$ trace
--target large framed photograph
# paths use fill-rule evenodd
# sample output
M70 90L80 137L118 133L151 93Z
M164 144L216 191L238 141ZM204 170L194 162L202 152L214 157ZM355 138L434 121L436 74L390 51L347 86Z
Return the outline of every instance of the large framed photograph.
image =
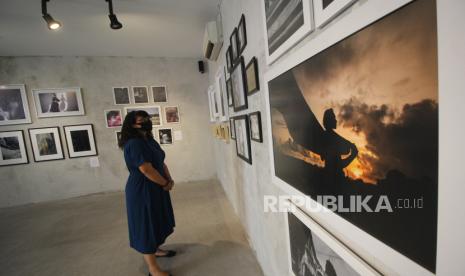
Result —
M85 115L81 89L77 87L73 88L64 88L42 89L33 89L32 92L35 104L38 119L39 118L53 117L70 116L74 116Z
M12 131L0 132L0 166L15 165L21 164L25 164L29 163L25 142L24 135L23 131L19 130L20 131Z
M245 48L247 44L247 40L246 23L244 14L242 14L241 18L238 25L237 42L238 40L238 54L241 55Z
M317 28L321 28L328 23L352 4L357 0L313 0L314 8L314 12L315 24Z
M231 74L232 90L232 97L234 113L248 108L247 89L244 60L242 56L241 56L238 63L236 65Z
M110 110L104 110L104 114L106 122L106 127L109 128L121 127L122 125L123 119L122 114L120 109L112 109Z
M166 122L169 123L180 123L180 118L179 107L177 106L168 106L164 107Z
M287 253L289 266L289 275L300 276L314 275L369 276L379 276L381 275L347 247L336 239L328 232L312 219L295 206L290 203L293 212L288 212L285 217L287 228L286 227Z
M234 67L238 61L240 54L239 56L238 41L238 30L236 26L233 31L230 37L231 55L232 66Z
M249 113L250 129L251 140L258 142L263 142L262 130L261 115L260 111Z
M140 104L149 103L149 99L148 88L147 86L134 86L132 87L133 97L133 102L136 104Z
M249 122L247 115L242 115L234 117L234 131L236 139L236 148L237 156L252 165L251 145L250 141Z
M219 120L224 122L226 121L227 123L229 116L229 112L228 103L226 83L224 73L222 68L224 67L220 66L215 76L215 88L216 93L215 94L219 107Z
M69 158L85 157L90 156L94 156L98 154L97 151L96 142L95 138L92 124L86 124L82 125L77 125L63 126L67 143L68 152Z
M159 129L158 130L158 140L161 146L162 145L172 145L173 143L173 137L172 128L161 128Z
M60 160L65 158L64 156L61 139L60 132L58 127L49 127L47 128L29 128L29 133L32 149L35 162L47 161L54 160Z
M256 92L259 91L260 87L259 82L258 63L256 57L253 57L249 63L247 65L245 69L246 73L247 85L247 95L251 95Z
M113 92L114 104L117 105L127 105L131 104L130 96L128 87L113 87Z
M31 119L29 109L28 101L24 85L0 85L0 125L26 124L31 123Z
M146 111L149 115L153 126L161 126L162 124L161 106L135 106L133 107L125 107L125 115L132 111L136 111L141 110Z
M286 63L279 63L265 74L265 86L269 145L272 181L288 195L307 196L312 203L322 196L332 196L345 203L355 196L369 198L368 207L359 212L331 211L329 204L317 203L329 212L316 212L313 216L327 229L345 229L335 234L343 243L349 243L364 259L373 258L384 267L392 269L391 274L414 275L434 275L436 268L436 250L438 214L438 139L439 119L436 5L434 0L412 1L405 5L388 1L381 5L369 2L352 11L351 16L343 17L338 23L346 28L345 34L353 34L346 38L328 29L332 41L317 37L288 56ZM399 201L407 198L419 208L397 208ZM391 208L376 212L376 206L386 198ZM392 37L403 38L393 45ZM356 18L369 14L363 22Z
M152 93L153 101L157 103L160 102L168 102L167 93L167 89L166 85L162 85L164 86L152 86L151 89Z
M267 57L267 63L270 64L273 62L301 40L308 34L314 30L312 7L311 0L295 0L291 1L281 0L261 0L263 5L264 13L265 17L263 19L266 37Z

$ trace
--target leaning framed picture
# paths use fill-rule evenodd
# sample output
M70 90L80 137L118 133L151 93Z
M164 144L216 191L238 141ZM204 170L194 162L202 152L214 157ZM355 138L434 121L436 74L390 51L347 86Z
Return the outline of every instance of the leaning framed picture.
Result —
M167 106L165 107L164 108L165 114L165 118L167 123L180 123L180 118L179 107L177 106Z
M16 131L10 131L0 132L0 166L15 165L21 164L25 164L29 163L25 141L24 134L22 130Z
M252 165L251 146L250 139L249 124L248 115L242 115L234 117L234 125L235 131L234 129L236 140L236 150L237 156Z
M239 59L239 61L234 68L231 74L232 90L232 98L234 113L248 108L247 89L244 60L242 56Z
M252 140L258 142L263 142L262 130L261 115L260 111L258 111L249 114L250 130L251 141Z
M148 88L147 86L133 86L132 89L133 103L138 104L140 104L149 103L149 99Z
M77 87L72 88L64 88L42 89L33 89L32 93L38 118L56 117L67 116L74 116L85 115L81 89Z
M47 161L56 160L60 160L65 158L64 156L61 139L60 132L58 127L48 127L46 128L32 128L28 129L34 158L35 162Z
M247 94L250 95L260 90L259 82L258 65L258 63L256 57L253 57L249 63L247 65L245 69L246 73L247 85Z
M263 19L266 37L266 43L267 63L271 64L308 34L314 30L312 7L311 0L278 1L270 0L261 0L264 13L264 17Z
M69 158L73 158L90 156L94 156L98 154L97 151L96 142L95 138L92 124L86 124L82 125L75 125L63 126L64 130L68 149Z
M299 276L314 275L333 275L356 276L380 276L380 274L346 246L339 241L312 219L290 202L290 210L285 215L286 234L289 275Z
M237 42L238 40L238 54L241 55L245 48L247 44L247 40L246 23L244 14L242 14L241 18L238 25Z
M149 115L153 126L161 126L162 124L162 120L161 107L159 106L136 106L132 107L125 107L125 114L126 116L129 112L141 110L147 112Z
M159 86L151 86L151 87L153 102L168 102L167 93L167 87L166 85L163 85Z
M438 193L439 111L436 5L435 0L401 1L366 2L351 11L351 15L340 18L337 23L345 28L344 34L329 27L325 37L318 36L286 57L286 62L278 63L265 73L263 86L267 108L266 121L271 179L286 195L306 197L320 206L328 212L314 212L304 206L303 210L311 215L326 229L345 229L333 233L338 239L347 244L364 259L371 259L378 269L390 268L380 272L391 275L436 275L437 258ZM337 204L347 203L358 196L364 200L369 199L367 208L349 211L339 208L334 209L328 202L317 200L323 196L337 197ZM398 208L398 201L410 197L410 204L414 204L419 208ZM379 49L390 49L383 58L379 58ZM393 45L391 37L403 37L401 41ZM376 41L376 45L367 46L366 41ZM370 70L366 70L365 64L370 64ZM364 22L358 19L364 15Z
M130 96L128 87L113 87L113 94L114 104L117 105L127 105L131 104Z
M162 145L172 145L173 143L173 137L172 128L161 128L159 129L158 130L158 140L161 146Z
M25 85L0 85L0 125L26 124L31 123L31 120L27 96L25 88Z
M328 23L352 4L357 0L313 0L314 7L314 11L315 23L316 27L319 28L323 27L324 25Z
M120 109L113 109L109 110L104 110L104 114L106 122L106 127L109 128L113 128L120 127L122 126L123 118L122 114Z

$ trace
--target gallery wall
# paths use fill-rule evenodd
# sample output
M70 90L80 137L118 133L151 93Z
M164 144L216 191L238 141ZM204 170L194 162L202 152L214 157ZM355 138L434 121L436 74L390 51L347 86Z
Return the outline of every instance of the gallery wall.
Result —
M463 265L460 260L465 241L460 229L464 228L465 209L461 197L464 192L465 177L461 172L460 161L465 152L462 142L465 138L465 132L461 126L461 118L465 118L465 111L459 106L465 101L465 83L459 72L465 72L463 48L465 43L461 28L465 21L460 11L465 10L464 1L442 1L437 2L438 30L439 84L439 168L437 270L437 275L461 275L465 273ZM283 213L263 213L264 195L286 195L272 182L268 147L271 139L267 135L269 127L266 120L262 119L264 138L263 143L252 142L252 166L237 157L234 140L229 144L217 139L214 140L214 153L218 177L228 197L242 221L248 234L250 242L266 275L288 275L286 221ZM265 74L277 66L284 66L289 62L288 58L309 51L317 53L350 34L345 31L353 26L365 26L410 1L385 2L381 1L359 1L324 28L313 33L304 39L274 63L268 66L265 59L266 38L261 1L251 0L239 0L237 1L222 1L221 8L225 45L229 46L229 35L239 22L241 14L245 14L247 29L247 45L243 53L246 64L254 55L258 59L261 91L248 97L248 109L232 115L241 115L256 111L262 111L262 118L266 116L266 96L263 90ZM362 249L363 240L346 240L346 245L361 254L362 258L384 275L404 275L402 266L394 267L386 265L386 259L377 259ZM210 84L214 83L217 70L224 70L226 46L222 48L218 61L210 63ZM415 275L431 275L426 270ZM343 230L335 228L336 232Z
M176 182L180 185L189 181L212 179L215 173L210 144L212 140L207 122L209 117L207 104L204 97L208 86L208 74L199 74L196 59L108 57L0 57L0 84L25 84L29 102L32 124L0 126L1 131L16 130L24 130L30 164L0 167L0 207L11 206L67 198L100 192L124 190L128 173L124 163L122 151L117 147L115 133L119 128L107 128L105 124L104 109L121 109L124 115L124 106L115 106L111 87L129 86L148 86L167 85L168 103L134 104L128 106L146 105L179 106L180 116L180 124L166 124L163 113L163 127L169 127L182 132L182 140L163 147L167 154L166 161ZM68 87L81 87L85 111L85 116L46 118L38 119L31 94L31 89L42 88L65 88ZM99 167L90 167L89 157L68 159L62 125L93 124L98 150ZM27 128L54 127L59 126L66 159L43 162L34 162Z

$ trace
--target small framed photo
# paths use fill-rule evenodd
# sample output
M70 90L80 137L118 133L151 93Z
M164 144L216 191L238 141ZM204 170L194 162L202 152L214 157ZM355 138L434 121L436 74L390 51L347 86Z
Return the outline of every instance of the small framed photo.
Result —
M86 124L82 125L77 125L63 126L67 143L69 158L75 158L80 157L93 156L97 155L97 150L95 138L92 124Z
M247 85L247 91L248 95L250 95L260 90L259 82L258 67L258 63L256 57L253 57L249 63L247 65L245 71L246 71Z
M250 131L251 140L262 143L263 141L262 131L261 114L258 110L257 112L249 113Z
M122 131L115 131L115 136L117 147L119 146L121 139Z
M229 107L233 107L233 92L232 94L233 89L232 82L231 78L230 78L226 80L226 88L227 92L228 104Z
M247 40L246 25L245 18L244 14L242 14L238 27L238 32L237 36L238 40L238 53L240 56L244 50L247 44Z
M165 114L165 118L167 123L180 123L180 117L179 110L178 106L166 106L165 108L164 106Z
M231 75L232 87L232 98L234 113L248 108L247 91L247 85L246 80L244 60L242 56L241 56Z
M231 55L232 66L234 69L234 67L238 61L239 57L238 40L238 29L236 28L235 27L230 37Z
M21 164L25 164L29 163L25 142L23 130L19 130L17 131L12 131L0 132L0 166L14 165Z
M227 71L230 72L231 72L233 67L232 56L232 49L230 45L226 51L226 57Z
M317 28L321 28L328 23L347 8L357 0L313 0L315 24Z
M289 275L308 275L308 271L318 271L317 275L372 276L380 276L379 273L342 243L334 237L310 217L300 210L295 204L289 203L290 208L285 217L287 227L285 232L287 244L287 253L288 259Z
M76 87L74 88L64 88L42 89L33 89L32 92L34 100L38 118L56 117L67 116L76 116L85 115L81 91L81 89Z
M172 145L173 143L173 141L172 128L162 128L158 129L158 140L160 145Z
M0 85L0 125L26 124L31 123L31 119L29 109L28 101L24 85Z
M154 102L166 102L168 101L167 96L167 90L166 86L153 86L151 87L153 99Z
M47 161L56 160L60 160L65 158L64 156L61 139L60 132L58 127L50 127L48 128L29 128L29 133L32 149L35 162Z
M113 109L111 110L104 110L104 112L106 123L106 127L109 128L121 127L123 119L122 118L122 114L120 109Z
M236 141L236 148L237 156L252 165L251 145L250 141L249 122L247 115L242 115L234 118L234 122Z
M235 140L236 139L235 130L234 118L230 118L230 133L231 139Z
M113 87L113 92L114 104L117 105L127 105L131 104L131 102L129 92L129 88L127 87Z
M141 110L146 111L149 115L153 126L161 126L162 124L161 106L137 106L135 107L125 107L125 115L132 111L136 111Z
M150 103L149 102L148 87L146 86L134 86L133 88L132 86L133 96L133 102L136 104Z

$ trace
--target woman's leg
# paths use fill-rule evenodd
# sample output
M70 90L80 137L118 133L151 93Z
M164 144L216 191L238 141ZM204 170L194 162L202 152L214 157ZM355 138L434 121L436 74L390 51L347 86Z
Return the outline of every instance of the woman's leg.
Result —
M170 275L166 272L164 272L162 271L157 263L155 254L143 254L145 262L147 263L149 270L150 274L153 276L167 276Z

